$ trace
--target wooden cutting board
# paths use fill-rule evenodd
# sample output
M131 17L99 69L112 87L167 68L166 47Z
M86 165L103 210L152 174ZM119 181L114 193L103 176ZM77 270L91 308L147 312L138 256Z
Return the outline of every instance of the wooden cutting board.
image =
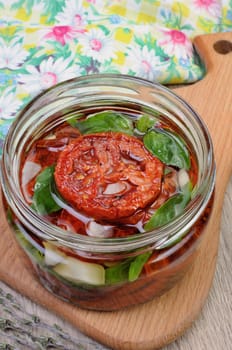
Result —
M198 315L204 303L210 289L214 274L218 248L221 212L225 190L232 170L232 53L231 49L232 41L232 33L223 33L197 37L195 41L196 48L207 64L207 75L203 80L190 86L178 88L176 92L189 102L205 121L211 134L214 144L217 167L217 174L215 203L211 218L207 227L207 231L199 252L198 258L192 268L180 283L163 296L143 305L120 311L112 312L97 312L84 310L59 300L40 285L32 271L30 263L25 255L16 244L6 222L1 204L0 211L0 279L24 295L74 324L83 332L100 342L114 349L125 350L151 350L159 348L172 341L184 332ZM220 51L225 52L220 54L214 50L214 46ZM217 43L225 39L224 45Z

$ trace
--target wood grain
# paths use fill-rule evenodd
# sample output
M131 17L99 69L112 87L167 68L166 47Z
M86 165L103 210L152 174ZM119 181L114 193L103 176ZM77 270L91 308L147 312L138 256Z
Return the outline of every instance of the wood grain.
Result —
M164 350L231 350L232 338L232 270L231 272L232 258L231 229L232 225L232 176L225 195L222 215L222 223L219 250L215 275L213 284L203 309L198 318L191 328L175 341L161 349ZM28 349L33 350L38 350L38 343L44 343L44 339L52 339L59 349L72 350L82 349L83 350L110 350L103 345L86 336L68 322L37 304L0 282L0 294L1 302L0 315L1 319L0 336L0 349L3 344L22 350ZM3 319L12 322L14 327L6 332L3 327ZM28 327L28 323L34 320L33 324ZM59 329L63 331L58 332Z
M127 350L146 350L159 348L170 342L184 332L198 315L205 301L210 289L215 270L219 238L221 213L225 191L232 167L232 130L231 126L232 118L232 91L231 87L232 71L232 54L220 55L213 50L213 44L219 40L227 40L232 41L232 33L220 33L196 38L195 45L207 64L207 74L205 78L196 84L186 87L179 88L175 91L193 106L205 121L210 131L214 144L217 169L217 175L215 203L211 218L207 227L207 231L199 252L198 258L192 268L179 284L163 296L143 305L129 309L110 313L86 311L61 301L41 287L32 271L28 260L18 247L9 231L0 207L1 223L0 249L2 258L0 264L0 279L34 301L51 310L75 325L83 332L114 349Z

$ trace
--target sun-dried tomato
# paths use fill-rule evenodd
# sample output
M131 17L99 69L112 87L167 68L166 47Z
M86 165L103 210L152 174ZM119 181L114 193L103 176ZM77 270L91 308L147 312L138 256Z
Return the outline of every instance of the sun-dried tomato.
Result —
M70 144L60 153L54 174L57 187L63 198L67 201L75 208L90 216L103 220L120 221L121 217L125 223L126 216L128 218L138 210L145 207L154 201L160 193L163 170L163 165L161 161L155 157L146 149L141 141L135 137L121 133L105 132L106 133L90 134L81 136Z

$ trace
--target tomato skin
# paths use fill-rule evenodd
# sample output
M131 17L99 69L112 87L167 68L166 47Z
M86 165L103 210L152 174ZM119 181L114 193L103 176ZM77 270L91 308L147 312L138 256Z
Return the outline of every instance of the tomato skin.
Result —
M161 183L163 171L163 163L147 151L141 141L134 137L121 133L106 132L103 133L83 135L68 145L59 155L54 175L56 184L59 191L65 200L78 210L83 212L88 215L101 220L119 221L134 214L137 209L144 208L158 197L161 189ZM116 192L112 191L116 187Z
M65 209L62 209L62 210L57 219L57 226L58 226L66 230L67 230L81 234L85 235L86 234L85 225L83 222L67 212Z

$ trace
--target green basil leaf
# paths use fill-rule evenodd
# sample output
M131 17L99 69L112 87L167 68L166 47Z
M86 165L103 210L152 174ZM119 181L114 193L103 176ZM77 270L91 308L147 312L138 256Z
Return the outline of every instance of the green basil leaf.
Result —
M131 120L120 113L112 111L104 111L92 115L87 118L87 119L79 121L76 122L76 126L80 131L82 134L86 134L93 133L109 131L118 132L123 132L128 134L132 134L133 132L133 125Z
M151 255L153 253L151 252L146 252L144 253L139 255L135 258L133 262L131 262L129 270L129 281L135 281L139 276L142 270L144 265L147 261Z
M36 181L34 188L34 193L33 197L32 208L37 212L42 215L45 215L50 213L55 212L61 209L60 207L54 200L51 193L51 186L54 180L53 176L54 172L54 166L51 166L46 168L37 176Z
M147 149L164 163L167 165L171 165L179 168L190 169L190 158L189 153L183 141L179 137L172 133L165 131L158 131L152 130L145 134L143 140L144 144Z
M79 115L72 113L73 114L69 115L67 120L65 121L72 126L72 127L77 128L77 120L83 117L83 114L79 114Z
M140 116L136 123L136 127L140 132L144 133L153 126L154 126L155 120L151 117L148 115L143 115L141 116Z
M131 260L132 262L132 258L129 258L113 266L106 268L105 273L106 284L120 283L121 282L128 281L128 276Z
M157 228L169 223L170 222L182 213L187 205L191 198L191 192L192 186L190 182L186 185L185 185L181 192L173 196L166 201L162 206L157 209L148 222L144 225L144 229L147 231Z
M105 272L106 284L111 284L124 282L128 280L132 282L138 278L143 268L144 264L145 264L152 253L153 252L147 252L137 256L136 258L129 258L111 267L106 268Z

